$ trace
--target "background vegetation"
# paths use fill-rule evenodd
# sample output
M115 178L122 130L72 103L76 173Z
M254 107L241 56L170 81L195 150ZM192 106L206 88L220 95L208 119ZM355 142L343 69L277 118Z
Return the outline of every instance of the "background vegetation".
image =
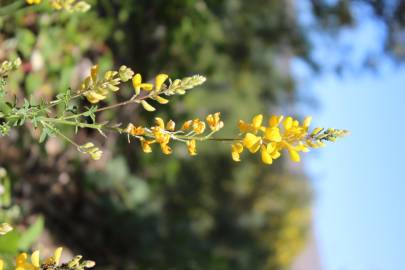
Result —
M129 145L125 139L111 134L106 141L97 133L80 131L75 139L83 144L88 136L101 143L106 156L99 162L88 161L58 139L52 138L42 145L33 144L32 138L41 135L23 127L8 138L0 139L0 164L5 170L0 176L4 189L0 215L13 224L23 224L18 230L26 240L17 240L14 249L4 244L8 237L18 239L17 232L0 239L0 253L11 255L38 239L37 245L50 248L60 244L97 262L100 269L286 269L304 246L310 223L311 189L300 168L292 169L285 160L268 167L253 159L240 164L231 162L228 145L212 145L201 148L197 157L191 158L181 149L176 149L176 154L168 159L158 152L145 156L135 141ZM301 22L296 1L272 0L170 0L137 0L95 1L91 11L84 14L54 13L37 6L24 8L14 16L3 15L0 19L0 59L19 55L23 60L23 68L12 76L8 88L18 97L31 96L48 100L70 87L75 89L92 64L98 62L103 70L123 63L148 77L164 71L176 78L198 73L208 76L208 83L160 110L160 116L181 120L205 115L210 112L221 111L226 122L225 131L233 129L232 123L241 118L248 119L257 112L280 112L280 108L290 108L289 113L295 113L296 88L289 61L296 58L303 59L314 72L323 70L314 59L309 34L313 31L334 36L341 28L354 26L358 20L355 10L358 5L365 5L386 25L387 35L385 42L387 55L400 62L405 55L403 34L405 4L401 1L326 1L308 1L315 23L308 30ZM123 122L151 123L150 115L131 106L113 116ZM119 100L130 96L132 89L120 92ZM10 189L16 195L9 199ZM2 0L1 6L11 2Z

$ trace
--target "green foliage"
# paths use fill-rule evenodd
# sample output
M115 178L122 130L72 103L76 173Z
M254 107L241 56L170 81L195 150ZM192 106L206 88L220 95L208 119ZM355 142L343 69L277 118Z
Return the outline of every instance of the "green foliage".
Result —
M7 254L16 255L19 251L24 250L28 250L39 237L43 231L44 227L44 221L42 217L38 217L35 222L31 225L25 230L21 232L14 230L5 235L0 238L0 254Z
M0 254L8 263L22 250L27 250L37 241L44 229L44 217L38 216L35 221L24 229L20 227L15 228L10 232L0 237ZM21 221L21 208L12 201L12 189L11 180L4 168L0 168L0 185L2 189L2 192L0 196L0 206L2 210L0 212L0 219L8 222L12 224L16 224Z
M301 247L309 220L304 218L293 224L285 221L292 209L307 213L310 192L305 179L288 173L281 161L270 172L257 162L246 162L241 166L230 162L229 145L207 146L192 160L179 150L172 159L163 159L159 152L146 156L139 153L138 146L110 135L104 151L111 156L108 163L89 164L67 151L47 158L51 154L48 142L39 149L31 145L30 155L36 160L36 166L17 170L14 164L25 163L23 156L16 159L0 156L0 162L13 169L13 178L18 181L17 190L30 186L34 193L24 194L19 198L45 216L48 230L64 245L96 261L99 268L143 269L277 269L289 264ZM160 72L171 73L175 78L205 73L209 78L209 84L184 97L181 103L172 102L159 112L160 116L178 119L190 119L216 111L223 111L224 123L236 123L237 119L248 118L258 111L265 111L270 105L281 104L293 97L294 85L290 74L285 71L289 56L283 52L286 47L305 58L307 44L294 17L286 17L288 6L282 1L174 1L139 1L135 6L133 1L100 1L89 13L73 15L24 14L4 20L1 33L4 39L10 39L17 33L19 42L7 51L9 55L21 55L25 69L9 77L8 98L30 94L48 101L57 96L57 111L74 110L81 100L69 104L70 92L78 89L78 83L92 62L100 63L100 70L110 69L113 62L128 65L147 77ZM117 122L151 123L150 115L137 113L132 107L115 117ZM21 115L42 111L38 117L45 117L41 104L25 103L19 98L16 104L20 111L12 112ZM18 151L23 152L31 143L30 134L19 133L12 140ZM50 125L36 136L40 142L56 132L67 133ZM288 259L279 259L281 250L272 239L280 239L287 250L291 248ZM282 232L288 225L298 232L293 239L285 239ZM92 124L95 108L91 107L82 118ZM112 116L106 112L100 117L107 122ZM125 88L118 100L128 98ZM71 179L64 185L54 179ZM98 137L98 133L86 132L86 136ZM76 139L81 140L83 133L79 131ZM225 125L225 132L235 128ZM47 196L38 198L36 192Z

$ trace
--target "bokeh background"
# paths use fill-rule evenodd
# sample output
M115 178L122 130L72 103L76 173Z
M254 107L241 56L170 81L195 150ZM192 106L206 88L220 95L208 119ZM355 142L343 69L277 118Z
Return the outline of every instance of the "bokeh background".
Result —
M405 70L402 65L405 55L405 0L170 0L92 1L93 9L85 14L54 13L41 6L27 7L12 16L5 14L0 18L0 59L19 55L24 60L22 69L10 77L9 89L19 98L26 96L48 100L69 87L75 89L92 64L98 63L103 70L125 64L149 78L160 72L182 77L198 73L208 77L207 83L159 109L158 116L182 120L221 110L225 123L224 133L232 134L237 119L250 119L257 112L290 114L301 119L308 114L314 115L314 125L349 129L353 133L344 140L306 155L303 163L296 165L284 158L267 168L252 156L237 164L232 162L228 144L201 145L198 156L191 158L180 148L169 158L157 152L150 155L143 154L135 141L128 145L125 137L109 134L107 139L94 132L83 130L76 135L69 129L64 130L82 144L90 138L98 143L106 154L101 161L89 161L59 139L53 137L40 146L34 141L40 135L24 126L0 141L1 219L17 225L17 230L0 239L0 254L9 259L22 248L40 248L47 254L57 246L65 246L65 255L80 254L97 261L98 269L331 269L405 269L402 246L405 241L403 206L404 171L403 118ZM100 115L100 119L113 119L118 122L150 123L154 116L130 105L121 111ZM107 102L127 99L133 91L128 86ZM13 1L1 0L2 6Z

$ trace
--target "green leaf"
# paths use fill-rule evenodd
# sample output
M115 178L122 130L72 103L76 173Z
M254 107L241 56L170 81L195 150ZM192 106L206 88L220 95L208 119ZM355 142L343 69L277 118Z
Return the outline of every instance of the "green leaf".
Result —
M18 248L22 250L26 250L29 249L32 244L38 239L42 232L44 228L44 221L43 217L38 217L34 224L33 224L23 233L22 234L18 242Z
M15 230L12 231L5 235L0 237L0 252L1 254L6 253L13 253L11 254L18 252L19 246L18 244L21 236L19 232Z

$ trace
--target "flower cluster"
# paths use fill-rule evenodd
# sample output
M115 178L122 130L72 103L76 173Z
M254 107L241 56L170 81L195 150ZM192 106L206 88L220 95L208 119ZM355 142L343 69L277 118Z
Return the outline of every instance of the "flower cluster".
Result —
M272 164L273 160L279 158L283 149L287 150L292 161L299 162L300 158L299 152L308 152L310 148L316 148L324 146L324 141L334 141L338 138L346 135L347 131L343 130L329 129L325 131L323 128L316 128L309 134L309 128L312 118L307 116L301 124L291 117L275 116L270 117L267 127L263 125L263 115L259 114L254 117L250 124L240 120L239 124L239 128L243 136L241 141L232 144L232 157L234 161L240 161L240 155L246 147L251 153L255 153L260 150L263 163L268 164Z
M91 103L97 103L106 98L109 92L115 92L119 90L118 85L123 81L128 80L128 74L133 74L133 71L123 66L117 71L107 71L101 79L98 76L99 69L97 65L96 65L91 68L90 75L86 77L80 87L80 91L87 99Z
M181 95L185 94L187 90L191 89L202 84L206 81L206 77L199 75L194 75L190 77L186 77L182 79L177 79L172 82L171 83L168 87L167 91L165 92L169 95L179 94Z
M58 10L64 10L70 12L87 12L90 8L91 7L88 3L84 1L68 0L51 0L50 2L53 9ZM26 3L30 5L36 5L40 4L42 0L26 0Z
M103 153L101 150L92 143L90 142L87 143L78 147L78 151L88 155L94 160L99 160L101 157Z
M95 261L86 260L82 261L82 256L78 255L68 262L60 264L60 260L62 252L62 248L60 247L55 250L54 255L48 258L41 262L40 258L40 254L38 250L33 252L31 256L30 260L28 260L28 254L24 252L19 254L16 258L15 263L15 270L38 270L42 269L51 270L83 270L86 268L91 268L95 266ZM3 270L4 266L4 261L0 259L0 270Z
M149 98L154 100L161 104L166 104L170 101L162 96L169 96L177 94L181 95L185 93L186 91L191 89L204 83L206 78L200 75L196 75L188 77L181 79L176 79L172 81L167 74L158 74L155 78L155 84L142 82L142 77L139 73L134 76L132 80L135 91L135 98L140 95L141 90L148 92L148 94L141 99L140 102L144 109L148 111L155 111L156 109L144 99ZM169 78L169 84L164 84Z
M152 144L159 144L162 152L167 155L171 154L172 150L169 144L170 140L172 139L186 144L189 153L192 157L197 154L196 145L196 141L201 141L210 139L212 135L221 129L224 125L223 121L221 121L219 112L208 115L206 118L206 122L197 118L193 120L188 120L184 122L180 129L176 130L176 124L173 120L169 120L166 124L160 117L155 118L155 125L149 128L134 125L131 122L124 131L128 134L128 139L131 136L136 138L140 141L142 148L145 153L152 153ZM206 130L207 123L211 131L207 135L203 136L203 135Z
M10 72L17 69L21 64L21 59L19 58L17 58L12 61L8 61L8 60L3 61L0 65L0 77L4 77L8 76L9 72Z
M196 75L179 79L171 80L167 74L162 73L157 75L152 82L144 81L140 73L135 73L130 67L122 66L117 70L109 70L99 77L99 69L97 65L91 68L90 73L83 81L78 92L72 96L71 91L58 95L56 100L52 101L46 106L40 107L32 105L27 100L23 107L11 109L11 114L4 113L0 116L6 120L0 126L0 134L8 134L8 130L17 123L21 125L26 120L42 126L40 142L44 141L47 136L58 135L77 147L78 151L88 155L95 160L100 159L103 153L97 146L90 142L83 145L79 145L63 134L56 125L69 125L77 128L89 128L94 129L106 136L104 132L111 131L127 134L129 139L133 137L139 140L145 153L151 153L153 144L159 145L162 152L167 155L173 152L170 143L176 141L183 143L187 146L189 154L193 156L197 154L196 142L209 141L232 142L232 157L234 161L240 161L240 156L245 149L252 153L260 152L262 161L266 164L272 164L274 160L280 157L283 150L287 150L291 159L295 162L300 162L300 152L308 152L310 148L315 148L323 146L325 141L334 141L348 133L344 130L315 128L311 133L309 127L312 117L306 117L302 124L291 117L275 116L270 117L267 125L263 125L263 114L256 115L249 124L241 120L239 124L240 135L228 138L213 137L212 135L222 129L224 125L219 112L207 116L205 121L197 119L185 121L176 131L176 124L172 119L166 123L159 117L155 118L155 125L149 128L129 123L125 129L120 128L121 123L109 126L109 122L97 123L96 114L100 112L113 109L135 103L141 104L146 111L156 111L155 107L150 104L150 100L155 101L160 104L166 104L170 101L167 97L178 94L182 95L187 91L205 82L206 78L200 75ZM72 112L66 113L59 117L49 117L48 109L57 104L63 104L67 110L71 101L76 98L85 97L90 103L95 104L107 98L109 94L120 90L121 83L132 81L134 93L129 99L122 102L100 107L94 105L82 112ZM15 63L7 62L3 63L0 68L1 74L6 74L20 63L17 59ZM90 117L93 123L89 123L85 117Z
M154 80L154 83L144 82L141 74L138 73L134 75L133 70L125 66L121 66L118 71L107 71L101 79L98 76L99 69L97 64L90 69L90 75L85 78L80 87L79 92L81 95L85 96L88 101L93 104L98 103L102 100L106 99L109 92L115 92L119 90L119 85L123 82L131 80L135 93L129 101L125 102L125 105L131 103L140 103L146 111L153 111L157 110L146 99L150 99L154 100L161 104L166 104L170 101L162 96L178 94L184 94L186 90L191 89L205 82L205 77L198 75L196 75L182 79L177 79L172 82L168 75L163 73L157 75ZM165 85L165 83L169 78L169 83Z

